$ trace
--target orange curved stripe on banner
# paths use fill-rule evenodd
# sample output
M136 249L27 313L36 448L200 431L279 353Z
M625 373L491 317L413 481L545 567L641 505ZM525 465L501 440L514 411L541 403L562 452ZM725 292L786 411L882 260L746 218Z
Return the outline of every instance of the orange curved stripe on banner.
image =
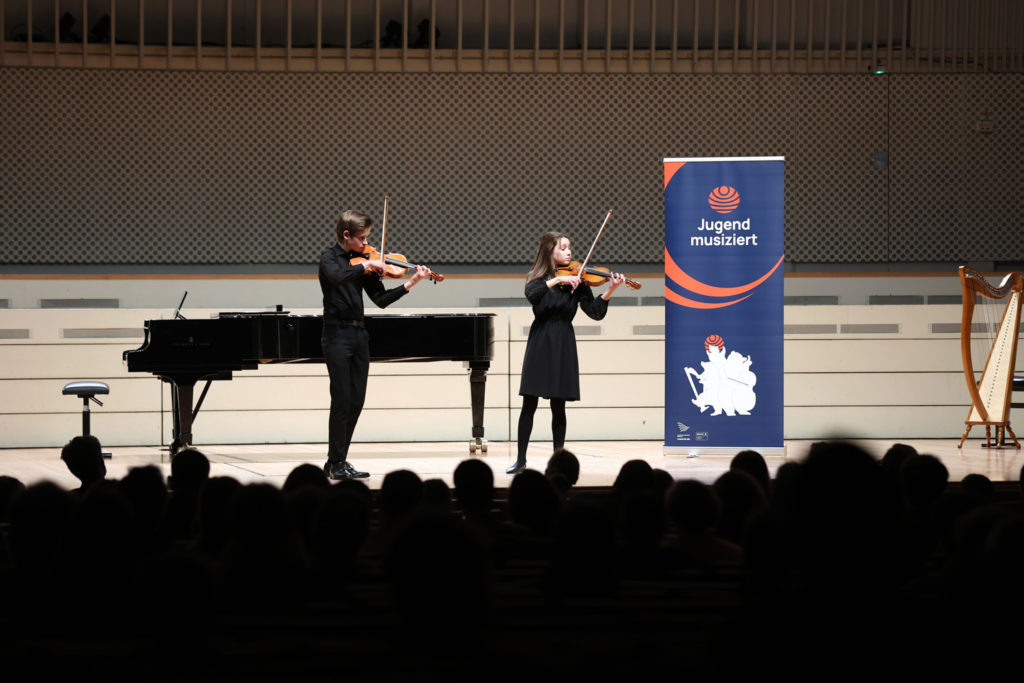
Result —
M745 293L757 287L770 277L784 261L784 253L773 268L756 280L741 286L733 287L719 287L705 284L695 279L686 273L675 263L666 246L665 251L665 265L666 275L677 284L686 289L695 293L707 296L717 297L732 296Z
M666 188L674 174L683 166L687 163L685 162L666 162L664 165L664 187Z
M727 307L740 302L753 295L752 294L730 301L714 303L699 302L682 296L673 291L666 286L665 293L665 299L677 304L691 308L706 309L711 309Z

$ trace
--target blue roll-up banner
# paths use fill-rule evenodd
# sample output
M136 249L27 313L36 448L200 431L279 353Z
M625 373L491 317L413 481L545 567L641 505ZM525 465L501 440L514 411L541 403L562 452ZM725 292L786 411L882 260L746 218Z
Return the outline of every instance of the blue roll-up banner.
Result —
M664 159L665 247L665 452L691 455L751 449L764 453L783 450L783 369L784 157Z

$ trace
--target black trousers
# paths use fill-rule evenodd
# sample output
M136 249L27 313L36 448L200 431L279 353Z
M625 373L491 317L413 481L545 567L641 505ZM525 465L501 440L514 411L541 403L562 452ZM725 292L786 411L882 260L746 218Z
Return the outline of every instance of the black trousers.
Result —
M324 327L322 338L322 349L329 373L331 401L329 419L329 439L328 460L332 462L345 462L354 431L365 400L369 363L368 333L365 328L353 326L326 323Z

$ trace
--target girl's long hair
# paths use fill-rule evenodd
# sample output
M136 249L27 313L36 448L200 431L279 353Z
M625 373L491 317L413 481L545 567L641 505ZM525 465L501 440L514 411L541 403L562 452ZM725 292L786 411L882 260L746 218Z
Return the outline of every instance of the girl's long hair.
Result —
M563 238L568 239L568 236L559 232L551 231L545 233L541 236L537 252L532 266L527 276L527 282L539 278L551 278L557 270L557 265L554 260L553 251Z

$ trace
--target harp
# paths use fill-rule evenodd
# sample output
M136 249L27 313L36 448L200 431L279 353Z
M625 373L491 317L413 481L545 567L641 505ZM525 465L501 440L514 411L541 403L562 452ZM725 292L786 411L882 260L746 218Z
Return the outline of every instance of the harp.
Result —
M978 272L966 266L960 266L959 271L962 288L961 348L965 377L971 400L971 409L965 422L966 428L958 446L962 447L973 426L984 425L986 433L986 447L1002 448L1008 433L1017 449L1021 447L1010 425L1011 394L1014 388L1014 378L1021 309L1021 298L1024 287L1024 274L1016 272L1006 275L998 286L993 286ZM974 321L979 296L1001 309L997 326ZM983 340L978 338L978 332L989 332L993 327L994 333L979 380L976 373L972 354L984 353ZM992 427L995 427L995 442L992 441Z

